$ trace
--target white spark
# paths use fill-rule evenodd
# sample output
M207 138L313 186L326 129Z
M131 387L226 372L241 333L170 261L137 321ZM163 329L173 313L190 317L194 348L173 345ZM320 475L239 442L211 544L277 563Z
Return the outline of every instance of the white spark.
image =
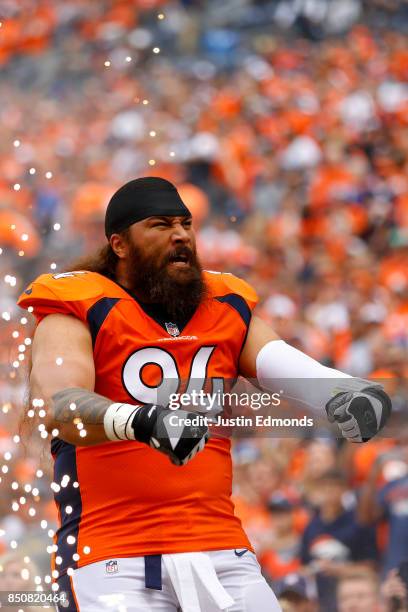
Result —
M55 223L53 226L54 231L58 231L62 228L61 227L60 223Z
M53 175L51 171L47 171L45 174L45 178L47 179L51 179L53 176Z
M61 482L61 486L65 488L68 484L70 480L70 479L69 475L66 474L62 476Z
M15 191L19 191L21 189L21 185L19 183L15 183L13 186L13 188Z

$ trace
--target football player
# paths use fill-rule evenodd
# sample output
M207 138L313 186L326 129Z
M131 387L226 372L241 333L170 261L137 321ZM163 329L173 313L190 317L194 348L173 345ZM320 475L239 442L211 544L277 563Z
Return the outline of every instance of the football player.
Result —
M185 612L227 610L231 612L269 612L280 609L275 596L263 578L254 551L235 513L231 497L232 475L229 438L210 435L206 423L194 423L192 410L178 410L178 424L171 423L174 412L167 407L169 396L183 389L188 393L202 389L209 381L214 392L241 375L256 380L260 387L272 391L285 380L285 394L296 402L303 402L319 411L326 409L329 421L337 424L343 436L356 443L372 438L384 425L390 412L390 401L381 387L326 367L281 340L267 324L251 313L258 299L253 288L233 275L203 271L198 259L191 215L174 186L164 179L151 177L133 180L121 187L108 203L105 222L107 243L97 256L83 263L78 271L39 276L20 297L19 305L33 310L37 323L32 349L31 398L44 399L47 409L46 428L53 433L54 481L60 486L55 496L60 518L54 562L60 588L68 593L70 610L101 610L115 602L129 610L174 612L180 608ZM305 386L307 378L316 384Z

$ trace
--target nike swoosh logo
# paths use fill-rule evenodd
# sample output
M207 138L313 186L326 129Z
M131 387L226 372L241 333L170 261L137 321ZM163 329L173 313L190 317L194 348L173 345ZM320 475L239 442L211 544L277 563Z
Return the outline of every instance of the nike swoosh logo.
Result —
M236 556L238 557L242 557L247 551L248 553L248 549L239 550L235 549L235 551L234 551Z

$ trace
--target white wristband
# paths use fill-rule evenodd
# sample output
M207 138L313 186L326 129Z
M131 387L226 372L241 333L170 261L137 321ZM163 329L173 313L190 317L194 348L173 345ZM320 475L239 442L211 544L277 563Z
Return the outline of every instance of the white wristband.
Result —
M128 404L113 403L109 406L104 416L104 428L107 438L112 441L125 440L135 440L134 430L131 426L135 412L141 407Z

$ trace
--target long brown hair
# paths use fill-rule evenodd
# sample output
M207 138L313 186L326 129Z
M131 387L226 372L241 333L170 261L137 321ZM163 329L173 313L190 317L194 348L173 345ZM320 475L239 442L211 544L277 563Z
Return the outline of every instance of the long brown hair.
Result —
M70 272L77 270L84 270L98 273L110 279L114 279L116 274L116 267L119 259L113 250L110 243L108 243L93 254L86 255L76 260L63 271ZM128 228L118 234L128 242L130 233L130 228Z

